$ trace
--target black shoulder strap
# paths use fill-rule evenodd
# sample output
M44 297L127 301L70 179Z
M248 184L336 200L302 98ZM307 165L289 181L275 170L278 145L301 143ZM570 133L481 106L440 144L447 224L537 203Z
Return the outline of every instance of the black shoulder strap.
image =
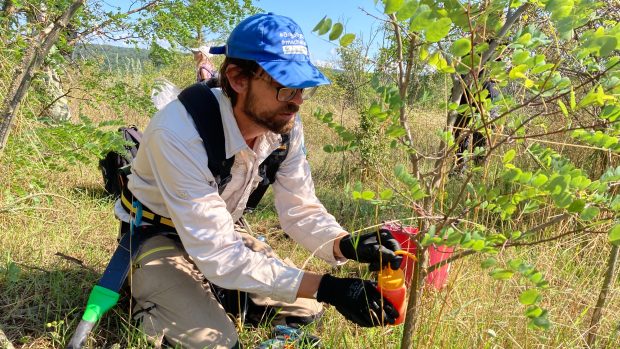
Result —
M234 156L226 160L224 131L218 101L207 84L203 82L189 86L180 93L178 98L192 117L205 147L208 158L208 165L218 184L220 194L231 178L230 170L234 162ZM281 145L259 165L259 174L263 179L251 194L246 205L246 211L254 210L270 185L274 182L279 167L286 157L289 149L289 134L283 134Z
M250 212L254 210L264 195L270 184L274 184L275 180L276 174L281 164L289 153L289 142L290 144L289 134L283 134L280 147L273 151L259 166L259 174L262 178L262 180L251 194L246 205L246 212Z
M179 94L178 98L192 117L196 126L198 132L203 141L208 157L208 166L215 178L221 191L230 179L230 170L234 161L234 156L229 159L226 158L225 149L225 142L223 126L219 106L217 99L208 86L203 83L196 83L186 88Z

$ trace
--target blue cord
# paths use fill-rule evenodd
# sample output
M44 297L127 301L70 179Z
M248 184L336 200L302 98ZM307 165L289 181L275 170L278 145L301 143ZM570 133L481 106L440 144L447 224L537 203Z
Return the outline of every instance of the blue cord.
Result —
M140 226L141 224L143 213L143 207L140 201L136 200L132 200L132 206L135 210L135 214L134 215L130 215L130 233L132 237L134 233L134 228Z

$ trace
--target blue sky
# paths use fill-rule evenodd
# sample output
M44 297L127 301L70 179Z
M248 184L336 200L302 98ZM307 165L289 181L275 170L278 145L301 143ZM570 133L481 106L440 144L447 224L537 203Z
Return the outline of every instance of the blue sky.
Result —
M376 7L373 0L252 0L254 5L262 9L266 12L271 12L289 17L298 23L305 35L309 48L312 60L317 63L326 62L332 62L337 59L335 48L337 43L327 41L327 35L320 37L311 31L326 14L334 23L338 21L345 25L345 33L353 33L367 42L380 24L381 23L369 15L382 17L381 9ZM125 0L107 0L103 3L110 8L125 10L132 3ZM115 42L114 45L123 45L123 42ZM377 50L372 48L370 55ZM375 38L375 48L377 43ZM165 43L160 43L165 47Z
M345 32L350 32L363 37L365 41L369 40L372 30L377 28L379 22L364 12L360 8L375 16L382 16L375 6L373 0L292 0L253 0L254 5L263 9L267 12L272 12L292 18L300 25L305 35L313 61L328 61L336 57L335 52L336 44L328 42L326 35L320 37L311 31L319 21L326 15L334 21L339 21L345 25Z

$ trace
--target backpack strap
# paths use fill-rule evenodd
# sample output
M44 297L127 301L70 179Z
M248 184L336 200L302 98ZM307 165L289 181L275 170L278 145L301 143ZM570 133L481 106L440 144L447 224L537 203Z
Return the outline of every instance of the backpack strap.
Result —
M209 87L203 83L196 83L183 90L178 96L178 98L192 117L198 132L203 141L204 146L208 157L208 166L216 180L220 194L225 186L231 179L230 171L234 161L234 156L228 159L226 158L225 149L225 141L224 132L221 115L217 99Z
M178 98L192 117L207 152L209 168L214 176L218 185L220 195L231 178L231 169L234 162L234 156L227 159L225 152L225 140L222 119L217 99L207 84L203 82L189 86L179 94ZM283 134L281 146L269 155L259 166L259 174L263 179L251 194L246 205L246 212L254 210L264 195L269 185L275 182L275 177L280 165L287 156L289 148L289 134Z
M262 180L251 194L247 202L245 212L251 212L255 209L271 183L272 185L275 181L276 174L281 164L287 156L289 151L290 136L288 133L282 135L281 145L268 156L259 166L259 174L262 178Z
M130 162L136 157L142 137L142 133L139 131L135 125L130 125L132 126L124 127L120 128L119 131L123 132L124 139L134 143L134 146L127 146L126 148L130 154L131 158L126 160Z

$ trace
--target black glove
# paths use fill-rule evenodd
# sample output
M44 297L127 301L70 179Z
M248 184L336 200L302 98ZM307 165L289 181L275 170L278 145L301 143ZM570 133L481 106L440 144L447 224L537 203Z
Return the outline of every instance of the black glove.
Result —
M363 327L371 327L389 324L394 324L395 320L399 315L398 312L389 301L381 296L375 285L371 281L354 278L339 278L326 274L322 277L317 294L317 301L327 303L335 306L336 310L349 320Z
M339 244L340 250L343 256L350 259L365 263L370 263L369 268L370 271L377 271L389 262L393 270L399 268L402 261L403 256L398 256L393 252L400 250L401 246L388 230L382 229L378 231L366 233L354 236L350 235L341 239Z

